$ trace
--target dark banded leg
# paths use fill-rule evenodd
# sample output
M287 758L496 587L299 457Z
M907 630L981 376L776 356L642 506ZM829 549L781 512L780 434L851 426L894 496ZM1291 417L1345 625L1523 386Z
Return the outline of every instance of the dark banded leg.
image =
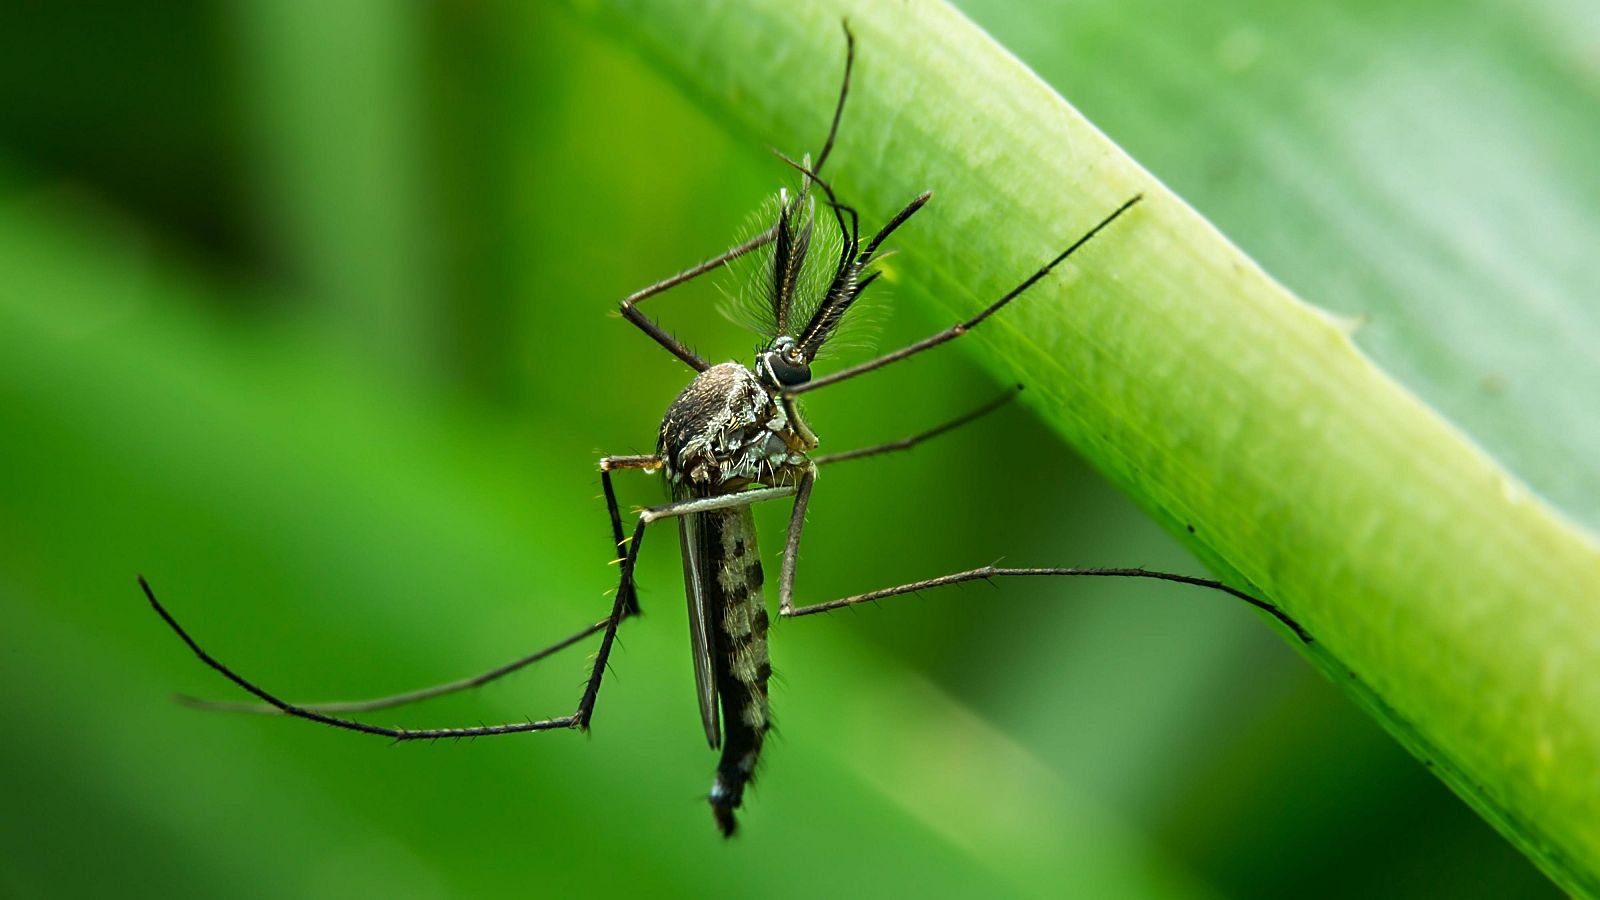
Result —
M320 713L363 712L392 708L478 687L509 675L602 631L610 621L603 619L549 646L476 675L415 690L363 700L291 704L299 708ZM622 469L650 470L659 467L661 461L656 456L613 456L602 458L599 463L617 555L614 559L619 561L627 554L619 509L610 476L611 471ZM265 703L213 701L180 695L175 699L187 706L210 711L276 715L285 714L281 708ZM622 619L638 615L640 610L630 581L623 606Z

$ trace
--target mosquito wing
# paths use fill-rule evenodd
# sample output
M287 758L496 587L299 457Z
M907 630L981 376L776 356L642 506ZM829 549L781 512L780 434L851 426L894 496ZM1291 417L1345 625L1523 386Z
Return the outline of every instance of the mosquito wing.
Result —
M720 725L713 662L714 641L712 619L717 588L715 580L718 567L716 555L719 543L712 532L712 521L706 514L689 514L679 518L681 553L684 570L692 653L699 706L709 745L716 750L720 744Z

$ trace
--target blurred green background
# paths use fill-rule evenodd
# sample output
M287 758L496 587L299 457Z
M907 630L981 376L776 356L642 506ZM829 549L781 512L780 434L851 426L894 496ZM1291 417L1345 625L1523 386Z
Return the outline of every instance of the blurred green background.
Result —
M649 452L660 413L686 380L685 369L610 313L625 293L723 249L786 174L750 136L726 132L587 16L510 2L292 4L246 0L224 4L150 3L123 14L13 3L0 30L0 659L3 713L0 893L9 896L443 897L519 893L814 896L819 894L1177 896L1536 896L1556 893L1545 879L1245 610L1205 596L1149 585L1016 583L959 589L774 627L776 736L734 843L717 838L702 798L714 766L695 715L674 539L652 532L640 567L645 618L627 624L589 737L565 733L401 747L296 722L201 715L168 702L172 691L234 697L152 617L133 581L143 571L203 644L291 698L364 697L462 676L516 656L602 616L614 578L594 461L602 453ZM1453 262L1362 247L1348 218L1385 210L1294 149L1319 144L1307 100L1428 29L1397 28L1371 3L1287 14L1274 5L962 4L1133 153L1301 291L1349 312L1369 288L1456 277ZM1197 572L1186 553L1082 466L1060 464L1057 442L1017 406L901 458L843 464L818 483L800 571L803 596L817 600L984 563L1132 565ZM896 438L989 399L1001 388L953 348L813 397L808 415L830 451ZM1414 16L1465 30L1461 54L1485 72L1532 71L1507 102L1554 129L1593 120L1600 44L1574 38L1581 80L1476 9L1439 6ZM567 713L586 672L582 650L472 694L371 717L421 727ZM718 288L699 284L655 301L654 313L712 358L747 358L756 339L717 315ZM895 346L947 324L884 293L879 346ZM1437 157L1399 145L1381 158L1327 157L1403 181ZM1472 85L1426 74L1446 123L1472 114ZM1446 183L1498 196L1501 172L1461 168ZM653 477L622 475L625 503L657 502ZM786 509L762 511L771 567ZM1540 166L1510 143L1509 169L1524 182ZM1446 394L1429 398L1469 422L1473 406ZM1374 353L1408 337L1379 329Z

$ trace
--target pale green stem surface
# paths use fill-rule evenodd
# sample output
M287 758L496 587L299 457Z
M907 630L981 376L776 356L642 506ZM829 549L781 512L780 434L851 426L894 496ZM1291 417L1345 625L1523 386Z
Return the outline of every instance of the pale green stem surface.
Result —
M934 2L859 4L753 0L715 14L664 4L612 0L598 7L610 26L723 118L792 155L819 145L844 56L839 20L847 15L861 46L856 81L830 177L872 226L924 188L936 198L895 240L905 255L890 274L903 294L932 299L953 314L970 314L1022 278L1126 198L1142 192L1145 201L1049 279L968 338L1004 378L1027 384L1029 400L1067 441L1230 580L1284 606L1318 638L1306 655L1568 891L1600 892L1600 547L1358 351L1345 324L1291 295L1019 63L953 10Z

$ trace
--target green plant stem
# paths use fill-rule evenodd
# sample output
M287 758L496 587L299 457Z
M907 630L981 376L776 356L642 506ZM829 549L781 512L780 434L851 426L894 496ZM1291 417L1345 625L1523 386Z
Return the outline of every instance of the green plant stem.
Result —
M872 223L924 188L936 191L931 208L895 237L909 262L892 273L909 295L931 301L953 316L977 311L1128 197L1143 192L1145 201L1050 278L967 338L1006 379L1027 383L1029 400L1070 444L1233 583L1273 600L1317 635L1308 656L1486 818L1570 892L1600 894L1600 550L1592 536L1561 516L1359 352L1342 323L1288 293L1014 59L948 6L932 2L858 4L751 0L712 14L680 5L611 0L599 8L612 30L732 125L792 154L819 143L843 61L840 20L847 15L861 47L857 79L830 174Z

